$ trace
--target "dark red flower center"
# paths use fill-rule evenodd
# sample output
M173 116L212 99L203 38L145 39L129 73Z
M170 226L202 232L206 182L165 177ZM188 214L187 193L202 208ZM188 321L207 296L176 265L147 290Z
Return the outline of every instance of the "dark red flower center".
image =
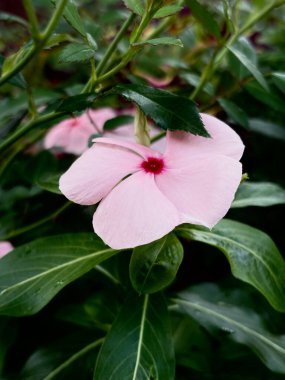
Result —
M156 174L160 174L163 170L164 166L164 162L163 159L154 157L150 157L145 161L143 161L141 166L145 171L146 172Z

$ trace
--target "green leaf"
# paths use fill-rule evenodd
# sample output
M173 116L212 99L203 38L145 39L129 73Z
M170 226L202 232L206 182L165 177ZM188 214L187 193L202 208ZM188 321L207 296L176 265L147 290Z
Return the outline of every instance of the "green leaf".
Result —
M90 59L94 56L94 50L87 45L85 44L84 44L73 43L68 45L63 49L59 55L59 62L64 63L81 62L86 61Z
M276 72L272 73L272 76L274 84L279 88L279 90L285 93L285 72Z
M15 55L9 57L5 59L5 57L4 56L0 54L0 77L6 73L10 71L10 69L12 69L15 62L14 61ZM26 87L26 82L22 74L20 73L18 73L12 77L8 82L9 83L18 87L25 89ZM12 57L13 59L10 58Z
M115 379L134 380L138 379L143 380L153 379L160 380L174 380L174 354L167 308L165 301L161 293L153 295L147 295L143 296L131 295L126 301L106 338L98 357L94 375L94 380L110 379Z
M179 5L166 5L161 8L155 13L154 18L162 18L167 17L171 15L173 15L179 12L183 9L183 7Z
M186 72L185 72L180 75L181 78L194 87L197 87L200 81L200 77L197 75L192 73ZM203 91L209 95L212 96L214 95L215 91L213 86L212 83L208 82L207 82L203 88L202 92Z
M191 12L193 15L209 33L213 35L218 39L222 38L221 37L219 26L214 17L207 9L206 7L201 5L198 1L194 0L185 0L185 2L190 8Z
M109 248L93 233L77 233L79 234L61 235L43 238L24 245L16 249L1 259L0 274L0 314L15 316L29 315L35 313L45 306L56 294L68 284L81 276L90 270L96 265L114 255L117 252Z
M236 194L235 199L231 207L234 208L238 208L252 206L259 206L263 207L275 205L280 204L285 204L285 190L277 184L268 182L246 182L241 184Z
M81 94L72 96L57 102L58 103L59 103L56 107L56 111L61 112L77 112L85 110L87 108L92 106L95 100L98 96L98 94L94 93L87 93L85 94Z
M63 173L58 173L60 174L49 174L41 176L36 179L36 184L43 189L56 194L62 194L59 189L59 179L62 174Z
M250 118L252 119L249 119L249 128L251 131L256 132L269 137L279 139L285 141L285 130L283 126L274 123L266 120L254 118Z
M250 72L249 71L234 54L230 53L228 57L229 70L231 74L236 80L240 80L249 76ZM256 51L254 47L248 39L244 37L240 37L235 43L235 46L237 46L239 51L243 53L247 58L247 59L251 61L254 66L257 66L258 61Z
M223 252L230 263L232 274L237 278L250 284L262 293L272 306L279 311L285 312L285 263L278 249L269 236L261 231L247 225L234 221L225 219L220 222L210 231L205 229L186 226L179 227L177 231L184 237L211 245L217 248Z
M243 126L244 128L248 129L249 127L248 117L245 111L231 101L223 98L219 98L218 102L225 111L230 118L239 125Z
M183 246L173 233L166 236L152 243L135 248L132 255L130 263L130 278L133 286L138 293L154 293L168 286L175 278L178 270L183 258Z
M246 90L250 93L250 94L261 102L267 105L271 108L283 114L285 114L285 110L284 103L283 99L276 94L271 88L270 93L270 94L266 91L264 89L259 83L255 82L251 82L245 85Z
M144 12L144 5L142 0L123 0L124 3L126 7L134 13L139 15L142 16L143 16Z
M129 124L134 122L134 117L130 115L120 115L108 120L104 123L103 130L106 131L112 130L117 128L118 127Z
M97 43L90 33L87 33L86 36L87 41L89 46L95 51L99 48L98 47Z
M191 288L178 294L177 298L173 299L175 310L192 318L209 330L218 329L228 333L228 336L235 341L249 346L259 357L267 367L274 371L285 374L285 336L276 336L267 331L258 313L234 303L225 301L223 292L218 289L216 285L208 284L203 284Z
M71 42L75 40L67 33L63 33L57 34L59 33L54 33L48 40L44 47L46 49L53 48L51 47L57 46L64 42Z
M236 43L232 45L228 45L227 47L230 52L234 54L234 55L242 64L254 77L261 86L267 91L269 91L269 87L260 71L259 70L254 62L245 54L240 45L240 41L237 41Z
M172 45L176 46L183 47L183 44L181 40L173 37L159 37L161 38L157 38L141 41L143 42L132 43L132 46L152 45L154 46L161 45Z
M75 0L69 0L66 6L65 7L63 15L66 20L70 25L72 27L84 37L86 37L86 33L85 28L78 11L78 7L74 1ZM58 4L59 0L52 0Z
M199 136L209 137L208 133L204 127L194 102L185 97L179 96L166 91L153 88L144 85L123 84L115 86L112 90L104 94L118 94L137 104L143 112L155 122L160 128L167 130L183 130Z

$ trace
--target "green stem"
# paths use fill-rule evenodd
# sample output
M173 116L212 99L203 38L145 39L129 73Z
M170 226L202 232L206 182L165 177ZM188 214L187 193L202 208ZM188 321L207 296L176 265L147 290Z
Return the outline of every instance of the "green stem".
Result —
M118 44L121 40L128 28L131 24L135 18L136 16L135 14L131 13L131 14L128 18L124 23L114 39L110 45L107 49L104 56L100 62L99 63L97 69L97 75L100 75L104 70L105 66L107 63L109 59L115 50Z
M66 368L70 366L73 362L79 359L79 358L103 343L105 338L101 338L90 344L86 346L82 349L73 355L59 366L55 369L47 376L42 380L50 380L55 378L61 372Z
M40 51L47 41L51 35L55 28L63 12L68 0L61 0L58 6L52 16L46 28L43 33L39 35L39 39L37 44L34 43L33 45L20 62L17 63L11 71L4 75L0 79L0 86L5 83L24 68L36 54Z
M30 25L31 34L35 44L37 44L40 38L40 34L38 22L36 14L31 0L23 0L23 5L27 14Z
M285 0L281 0L277 1L275 0L267 5L262 9L256 13L246 22L244 26L234 33L224 45L222 49L216 54L214 54L214 59L209 62L201 76L200 82L197 87L191 95L192 100L198 95L212 75L228 51L228 46L232 45L239 37L250 29L254 25L269 13L273 9L282 5L285 4Z
M64 205L54 212L53 213L38 221L28 225L22 228L20 228L3 237L0 238L3 240L7 240L16 236L20 235L38 227L44 224L58 216L61 213L68 207L71 205L71 202L66 202Z

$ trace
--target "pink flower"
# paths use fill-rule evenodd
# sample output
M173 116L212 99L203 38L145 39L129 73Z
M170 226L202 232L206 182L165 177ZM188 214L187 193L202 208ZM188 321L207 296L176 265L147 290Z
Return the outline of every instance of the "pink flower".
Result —
M1 241L0 244L0 258L4 257L5 255L14 249L14 248L10 242L6 241Z
M115 249L131 248L157 240L174 229L178 225L184 223L198 224L211 228L225 215L230 206L242 175L242 167L240 161L244 147L239 137L229 126L212 116L201 114L203 121L212 138L204 138L184 132L167 132L167 141L166 152L162 154L152 149L138 144L106 138L96 138L94 146L77 159L69 169L60 179L60 189L67 198L82 205L92 205L101 201L93 217L94 231L110 246Z
M47 149L58 147L64 152L79 155L88 149L88 140L91 135L102 133L104 124L107 120L115 117L116 115L112 109L107 107L96 110L89 110L77 117L67 119L52 127L45 137L44 146Z

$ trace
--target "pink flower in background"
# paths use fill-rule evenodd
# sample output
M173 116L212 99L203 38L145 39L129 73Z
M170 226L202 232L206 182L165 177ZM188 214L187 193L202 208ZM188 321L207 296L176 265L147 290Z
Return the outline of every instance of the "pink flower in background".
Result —
M5 255L14 249L14 248L10 242L6 241L0 241L0 258L4 257Z
M107 107L95 110L88 110L80 116L64 120L50 129L44 140L44 146L46 149L59 148L62 152L80 155L88 149L88 142L91 135L98 134L104 134L104 137L116 138L133 142L135 141L134 132L134 127L133 123L130 123L109 131L103 131L103 128L106 121L113 118L118 115L112 109ZM163 152L165 145L165 139L161 139L153 144L153 148ZM151 126L150 129L150 136L153 137L161 131L159 129ZM134 114L134 110L130 110L130 114Z
M93 217L94 231L110 246L115 249L131 248L157 240L171 231L178 225L184 223L198 224L211 228L225 215L230 206L242 176L242 167L240 161L244 147L238 135L228 126L214 117L202 114L202 119L212 138L204 138L184 132L167 132L166 150L164 154L139 144L107 138L96 138L94 146L77 159L69 169L60 179L60 189L67 198L82 205L92 205L101 201Z
M89 110L77 117L67 119L52 127L45 137L44 144L45 149L49 149L58 147L64 152L79 155L88 149L88 141L90 136L95 134L102 133L104 124L107 120L115 117L116 115L112 109L107 107L96 110Z

